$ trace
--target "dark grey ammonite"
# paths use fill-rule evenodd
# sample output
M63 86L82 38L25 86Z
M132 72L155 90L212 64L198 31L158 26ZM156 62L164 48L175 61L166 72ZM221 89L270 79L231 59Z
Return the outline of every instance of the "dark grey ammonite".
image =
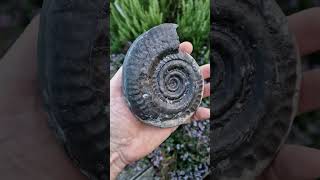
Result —
M128 51L123 64L123 90L125 98L131 111L135 114L137 118L145 123L155 126L162 127L171 127L190 122L191 117L198 107L201 101L203 92L203 80L198 66L194 59L187 53L179 52L179 42L176 30L177 24L161 24L140 35L133 43Z
M297 109L298 92L300 80L300 67L298 54L291 36L289 32L286 18L277 5L273 0L214 0L212 6L211 17L213 22L211 26L212 48L211 59L213 63L212 70L212 85L213 91L211 99L213 117L211 128L211 162L213 179L217 180L228 179L233 179L252 180L264 170L272 160L278 151L280 146L286 138Z
M41 88L49 118L49 125L54 129L55 133L64 146L67 153L76 165L81 168L82 172L91 179L98 180L104 180L108 178L107 159L107 124L106 103L107 99L106 95L107 75L106 71L107 49L107 28L108 24L107 17L107 1L103 0L45 0L43 6L41 13L41 19L39 31L38 51L39 55L39 78L41 82Z

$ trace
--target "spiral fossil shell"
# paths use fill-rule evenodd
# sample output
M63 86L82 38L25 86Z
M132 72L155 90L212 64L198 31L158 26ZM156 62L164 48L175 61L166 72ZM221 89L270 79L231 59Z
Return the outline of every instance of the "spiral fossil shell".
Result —
M92 1L82 0L73 1L67 0L45 0L42 8L39 33L38 52L38 63L39 77L41 84L41 89L47 111L49 115L49 124L53 129L56 135L65 148L68 155L72 160L81 170L85 175L94 180L107 179L108 170L107 167L107 131L106 96L107 76L105 63L107 58L107 50L106 43L108 42L107 31L107 1L101 0L96 0Z
M213 22L211 26L213 50L211 56L214 65L212 70L213 82L213 93L211 100L213 115L211 131L211 160L213 179L239 179L248 180L253 179L263 171L274 157L287 135L296 112L297 107L298 89L300 81L300 67L298 54L288 29L286 18L273 0L263 0L259 1L247 0L214 0L211 15Z
M190 118L196 110L201 102L203 91L203 80L198 66L194 59L187 53L179 52L178 48L179 44L178 36L176 30L177 24L162 24L151 29L138 37L131 46L126 55L123 66L123 90L125 98L130 109L136 116L141 121L148 124L159 127L171 127L190 122Z

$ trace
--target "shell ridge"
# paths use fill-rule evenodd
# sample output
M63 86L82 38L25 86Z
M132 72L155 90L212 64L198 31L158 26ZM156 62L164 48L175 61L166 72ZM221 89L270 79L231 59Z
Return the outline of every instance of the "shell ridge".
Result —
M138 37L129 49L125 59L123 76L124 78L124 88L126 98L131 110L139 120L152 125L162 127L170 127L189 122L191 116L200 104L203 92L202 84L198 85L202 78L199 68L192 57L184 54L178 51L179 45L179 38L176 31L177 24L162 24L152 28ZM135 94L135 92L131 92L131 86L139 87L139 94ZM133 79L137 80L130 83L128 81ZM133 75L137 77L127 77ZM130 72L135 70L136 73Z

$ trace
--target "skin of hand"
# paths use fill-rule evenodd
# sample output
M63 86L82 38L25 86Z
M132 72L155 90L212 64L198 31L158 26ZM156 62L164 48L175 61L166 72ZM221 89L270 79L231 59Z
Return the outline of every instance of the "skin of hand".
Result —
M128 164L142 158L150 153L169 137L178 127L168 128L160 128L147 125L139 121L131 112L125 102L122 92L122 69L121 67L111 80L110 85L110 179L114 179L121 170ZM209 119L210 115L210 111L208 108L200 107L192 117L193 120L200 120ZM192 45L188 42L184 42L180 44L179 50L190 54L192 51ZM210 65L208 64L200 67L201 72L204 79L210 78ZM210 94L210 82L204 85L204 97L208 97Z
M278 154L269 167L263 172L261 176L256 179L261 180L282 180L286 179L295 180L311 180L320 177L320 150L296 145L283 145ZM289 29L294 35L296 39L298 48L301 56L303 56L320 50L320 8L312 8L292 15L288 17ZM299 110L298 114L318 109L320 106L320 68L315 70L311 70L303 73L301 85L299 105Z
M11 180L16 180L20 179L27 180L59 180L63 179L78 180L83 180L87 179L72 163L67 156L62 146L58 142L49 127L47 122L48 118L41 100L37 77L37 41L39 21L39 16L36 16L14 44L0 61L0 138L0 179Z

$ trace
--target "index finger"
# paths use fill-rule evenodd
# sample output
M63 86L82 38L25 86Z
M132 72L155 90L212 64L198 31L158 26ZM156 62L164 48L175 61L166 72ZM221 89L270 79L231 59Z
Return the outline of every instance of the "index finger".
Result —
M200 68L201 73L204 79L206 79L210 78L210 64L204 64L206 65L202 65Z
M318 20L320 17L320 8L311 8L288 16L288 23L290 31L293 33L296 39L300 53L303 56L314 52L320 50L320 40L319 42L320 37L319 33L320 29L320 21Z

